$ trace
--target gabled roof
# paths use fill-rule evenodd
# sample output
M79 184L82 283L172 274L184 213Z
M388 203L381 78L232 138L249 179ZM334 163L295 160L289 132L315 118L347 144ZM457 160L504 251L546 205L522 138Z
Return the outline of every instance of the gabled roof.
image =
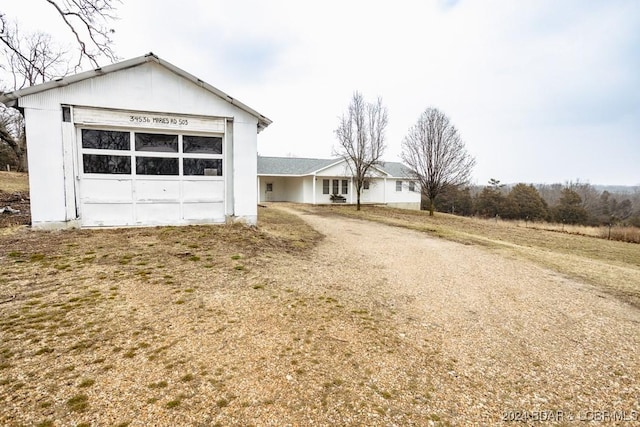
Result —
M288 176L300 176L311 175L335 164L339 163L344 160L339 158L329 159L302 158L286 157L266 157L258 156L258 175L267 176L277 176L281 175ZM412 178L411 170L400 162L384 162L380 165L377 165L376 168L390 177L395 178Z
M414 175L411 170L405 165L399 162L384 162L382 165L382 169L386 172L392 177L397 178L414 178Z
M340 159L324 159L304 158L282 157L264 157L258 156L258 175L285 175L300 176L309 175L321 169L323 169L333 164L340 162Z
M0 94L0 101L8 106L16 106L18 98L52 89L65 86L102 75L135 67L150 62L154 62L174 73L190 81L246 112L250 114L258 119L258 131L260 131L273 122L266 117L220 90L187 72L160 58L152 53L142 56L127 60L92 70L60 78L44 83L24 88L16 91Z

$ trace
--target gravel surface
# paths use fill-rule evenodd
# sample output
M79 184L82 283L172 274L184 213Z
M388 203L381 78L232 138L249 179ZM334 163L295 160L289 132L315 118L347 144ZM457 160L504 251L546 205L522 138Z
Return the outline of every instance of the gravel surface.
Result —
M437 353L437 362L425 367L424 374L430 377L434 385L429 404L432 411L452 423L459 425L502 423L503 418L520 419L528 417L557 417L554 423L595 421L623 416L628 424L640 425L640 382L640 311L588 285L577 282L525 261L508 257L481 247L462 245L428 237L420 233L369 222L336 217L305 214L304 219L327 236L320 245L315 260L331 267L341 281L343 292L361 300L391 308L405 340L417 345L428 343Z
M536 425L534 417L551 418L551 425L598 425L613 418L626 418L605 425L638 425L640 357L640 311L599 290L503 252L431 238L420 232L337 216L303 213L281 203L263 209L261 229L241 227L175 227L46 233L23 230L4 237L0 259L0 425L84 426L249 426L365 425L370 426L435 426ZM289 216L276 214L281 210L297 215L326 236L320 240Z

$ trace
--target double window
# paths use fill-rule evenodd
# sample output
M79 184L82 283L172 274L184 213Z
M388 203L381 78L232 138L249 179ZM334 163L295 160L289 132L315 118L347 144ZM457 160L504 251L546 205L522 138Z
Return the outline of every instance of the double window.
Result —
M131 174L134 169L136 175L185 176L223 176L222 159L223 150L222 136L209 136L181 135L82 129L81 133L83 154L83 172L89 174Z

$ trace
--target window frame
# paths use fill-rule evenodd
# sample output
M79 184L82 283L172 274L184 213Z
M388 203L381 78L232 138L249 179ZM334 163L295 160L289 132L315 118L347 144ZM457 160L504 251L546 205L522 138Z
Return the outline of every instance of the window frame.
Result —
M338 179L332 179L332 188L331 186L332 193L330 194L334 194L338 195L339 194L340 186L340 180Z
M415 192L416 190L416 185L415 181L409 181L408 188L410 192Z
M330 180L328 179L323 179L323 194L329 195L330 193Z
M402 192L403 181L401 180L396 180L396 192Z
M346 195L348 194L349 180L344 179L342 180L341 181L341 185L342 195Z
M110 126L90 125L76 126L76 133L77 139L76 143L78 163L78 173L82 178L113 179L120 180L124 179L155 180L226 180L226 160L224 154L226 150L226 137L224 133L214 133L192 132L184 130L174 131L163 129L133 128L122 128ZM129 150L122 150L91 148L84 148L82 139L84 130L129 133ZM131 173L99 173L85 172L84 163L84 155L126 156L130 158L131 166ZM178 152L146 151L136 151L136 134L150 134L173 135L178 137ZM140 157L174 158L178 160L178 173L174 175L146 175L137 173L137 159ZM222 139L222 154L200 153L184 153L184 136L214 137ZM184 175L184 163L185 159L219 160L222 170L216 175Z

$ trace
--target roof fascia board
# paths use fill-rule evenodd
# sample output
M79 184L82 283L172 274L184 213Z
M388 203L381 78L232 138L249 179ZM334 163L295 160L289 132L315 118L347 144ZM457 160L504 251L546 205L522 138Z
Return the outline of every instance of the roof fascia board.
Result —
M337 165L343 162L347 162L346 161L345 159L340 159L335 162L321 168L314 171L310 172L310 174L316 174L324 170Z
M347 162L347 160L343 159L339 159L339 160L331 164L321 168L311 173L316 174L324 170L337 165L342 162ZM387 175L387 177L391 177L391 174L375 166L371 166L376 170L379 171L382 175Z
M0 102L4 102L4 100L16 100L22 97L65 86L105 74L130 68L140 65L148 61L147 56L141 56L103 67L60 78L36 85L27 87L0 95Z
M265 128L273 122L258 112L220 90L178 67L160 58L152 53L142 56L138 57L84 72L70 76L60 78L41 84L21 89L15 91L0 95L0 102L5 103L18 100L21 97L45 91L51 89L62 87L88 79L113 72L119 71L138 66L147 62L154 62L199 86L255 117L258 119L258 127L259 131Z
M256 175L267 177L265 176L282 177L302 177L311 176L314 174L283 174L263 173L259 173Z

